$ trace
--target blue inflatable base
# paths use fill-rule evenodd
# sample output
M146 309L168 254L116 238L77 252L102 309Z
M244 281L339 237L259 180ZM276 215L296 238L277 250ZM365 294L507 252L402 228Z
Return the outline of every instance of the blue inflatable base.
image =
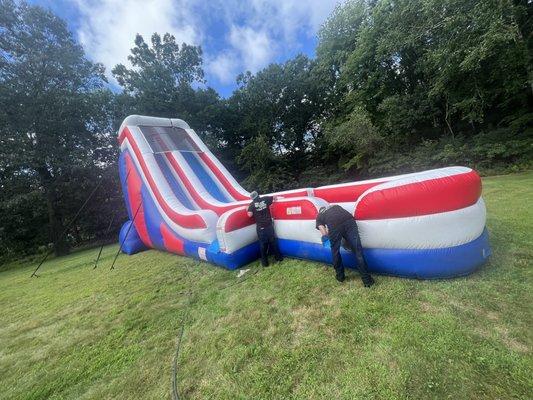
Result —
M186 255L196 259L206 261L223 267L230 270L234 270L258 259L260 255L259 244L255 242L241 248L234 252L229 254L220 251L218 241L215 241L209 245L184 240L184 247Z
M449 278L467 275L473 272L480 266L486 262L491 253L487 229L478 238L468 243L448 248L426 249L364 249L363 252L370 272L378 274L421 279L438 279ZM282 239L278 240L281 253L289 257L308 259L330 264L332 263L331 249L322 245ZM345 266L349 268L355 268L357 263L354 254L342 248L341 255Z
M119 237L119 241L122 245L122 252L131 255L148 249L143 243L140 238L135 227L131 221L126 221L122 226L120 230Z
M471 273L486 262L491 253L487 229L478 238L468 243L448 248L426 249L363 249L370 273L420 279L439 279L463 276ZM212 263L228 269L234 270L258 259L260 255L258 242L254 242L230 254L221 252L217 240L209 245L188 240L184 240L184 251L187 256ZM312 260L332 265L331 247L319 244L283 239L278 239L280 250L284 256L301 259ZM123 244L122 251L127 254L134 254L147 249L141 240L134 226L132 226ZM341 248L341 255L345 266L349 268L356 268L356 258L350 251ZM131 223L127 221L122 227L119 236L121 244ZM156 248L167 251L161 240L157 240L153 243Z

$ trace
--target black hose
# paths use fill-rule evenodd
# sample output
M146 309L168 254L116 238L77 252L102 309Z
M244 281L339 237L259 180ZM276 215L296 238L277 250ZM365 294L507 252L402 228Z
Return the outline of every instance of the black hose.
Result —
M192 296L197 293L191 291L192 282L189 276L189 272L186 275L189 282L189 289L187 293L187 300L183 314L179 333L177 339L172 365L171 392L172 400L179 400L180 398L178 388L178 378L177 374L178 370L178 360L185 330L185 327L192 303ZM216 289L218 291L224 290L230 287L243 283L259 272L259 268L255 270L243 278L221 286Z

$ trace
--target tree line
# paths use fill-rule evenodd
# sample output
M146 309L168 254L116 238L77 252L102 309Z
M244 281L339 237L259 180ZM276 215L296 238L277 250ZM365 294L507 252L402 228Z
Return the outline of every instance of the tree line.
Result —
M155 33L148 39L137 34L129 58L130 66L117 65L111 71L122 91L110 91L103 65L89 60L63 20L47 10L23 1L0 0L0 259L23 256L53 245L57 255L66 253L71 246L114 237L126 217L118 181L116 130L125 116L132 114L184 118L249 190L268 191L316 185L457 164L472 166L484 173L505 172L530 168L533 154L533 122L532 2L525 0L353 0L337 6L320 30L314 59L301 54L283 63L275 63L254 74L246 72L236 77L237 88L229 98L221 98L215 90L205 85L202 48L184 43L180 45L172 35ZM61 233L97 183L101 184L82 215L63 240Z

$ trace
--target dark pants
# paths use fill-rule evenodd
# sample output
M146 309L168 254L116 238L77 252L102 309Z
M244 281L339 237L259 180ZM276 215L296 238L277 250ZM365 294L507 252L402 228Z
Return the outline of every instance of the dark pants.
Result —
M329 230L329 235L333 259L333 265L338 278L344 278L344 268L340 253L340 248L343 237L345 239L357 259L357 267L363 281L368 281L370 276L367 270L367 265L363 255L361 243L356 222L355 220L347 220L340 225Z
M268 258L269 250L274 256L277 261L281 261L283 258L280 254L273 226L262 228L257 227L257 234L259 239L261 256L261 262L264 267L269 265Z

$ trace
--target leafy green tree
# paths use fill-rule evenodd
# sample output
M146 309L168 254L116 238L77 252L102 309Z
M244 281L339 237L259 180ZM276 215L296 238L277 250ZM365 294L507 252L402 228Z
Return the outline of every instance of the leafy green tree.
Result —
M238 158L244 149L253 148L259 143L267 145L275 159L281 169L293 170L292 174L283 173L289 183L309 164L311 157L322 134L320 123L325 106L324 87L317 83L314 71L314 62L304 55L299 55L283 64L272 64L253 76L250 72L238 76L239 87L225 103L227 118L218 136L230 154L229 158ZM249 170L250 164L246 164L245 170Z
M11 0L0 0L0 166L2 191L9 187L9 198L3 198L2 209L13 210L12 206L18 204L18 213L23 214L33 201L35 210L45 204L47 220L50 236L57 254L68 252L68 244L60 236L66 220L70 215L67 205L73 208L79 197L87 194L87 190L94 185L98 167L109 161L112 153L108 135L99 118L109 99L109 95L101 88L104 82L103 67L87 60L81 47L75 42L64 21L42 8ZM79 171L90 171L88 180L79 179ZM32 222L42 223L41 216ZM34 224L33 232L39 231ZM8 233L4 225L4 234Z
M196 81L203 82L202 57L202 50L198 47L184 44L180 47L176 42L175 37L167 33L161 38L160 34L154 33L151 38L151 47L146 43L141 35L137 34L135 38L135 45L131 50L131 54L127 57L133 67L129 68L122 64L118 64L112 71L113 75L124 89L124 93L133 97L135 106L139 111L150 115L165 116L174 115L177 106L184 91L189 92L191 88L191 84Z
M135 44L128 58L131 64L130 69L121 63L111 71L124 92L119 96L125 112L123 116L134 113L153 116L170 117L180 118L188 122L198 133L208 140L212 132L218 128L218 120L222 106L217 92L211 88L193 87L205 83L202 65L202 49L198 46L194 46L184 43L180 46L176 41L175 37L168 33L162 35L154 32L149 45L140 34L135 36Z
M367 160L356 164L359 170L391 154L410 150L413 146L428 140L439 140L446 136L453 138L459 135L470 137L494 128L531 123L533 117L529 113L532 102L531 77L531 8L521 1L499 0L477 1L445 0L384 0L372 1L354 0L339 6L320 32L317 63L322 71L331 70L334 99L336 104L328 118L330 150L342 157L351 149L339 148L338 144L352 142L351 153L359 153L358 160ZM383 139L379 153L374 150L375 141L368 138L367 124L346 125L353 117L354 109L357 116L365 116ZM355 165L351 161L344 166Z
M272 150L267 138L263 135L259 135L250 141L243 149L237 161L245 168L248 175L244 182L252 190L257 190L263 192L268 192L278 190L294 182L294 175L290 171L282 157L277 156Z
M343 122L336 120L332 123L327 125L326 136L331 149L340 155L339 162L340 166L346 170L353 169L364 169L367 164L368 158L372 156L382 143L383 139L378 130L372 123L368 114L365 110L360 107L356 107Z

